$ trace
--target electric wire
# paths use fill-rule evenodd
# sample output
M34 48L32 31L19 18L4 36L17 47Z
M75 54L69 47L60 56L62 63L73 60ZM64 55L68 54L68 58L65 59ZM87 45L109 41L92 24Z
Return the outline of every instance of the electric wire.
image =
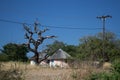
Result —
M0 19L1 22L6 22L19 24L25 24L23 23L14 21L2 19Z
M101 28L85 28L73 27L66 27L60 26L62 27L58 26L52 26L40 25L42 26L52 28L56 28L69 29L77 29L88 30L92 30L103 29Z
M39 26L43 27L56 28L67 29L71 29L84 30L94 30L103 29L101 28L86 28L74 27L69 27L57 26L50 26L38 24ZM0 19L0 22L6 22L18 24L25 25L23 24L28 25L35 25L33 24L24 23L20 22L14 21L4 19Z

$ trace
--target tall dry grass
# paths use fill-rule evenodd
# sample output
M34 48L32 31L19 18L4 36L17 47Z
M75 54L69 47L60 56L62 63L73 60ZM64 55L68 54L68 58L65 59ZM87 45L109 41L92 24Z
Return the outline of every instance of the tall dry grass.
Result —
M27 80L83 80L87 77L93 73L98 73L104 71L102 68L98 68L94 66L90 65L92 64L88 62L80 62L72 64L70 64L74 66L70 66L72 67L66 69L64 68L51 68L47 67L35 66L34 64L34 66L27 63L17 62L4 62L0 67L0 68L4 70L8 70L12 69L10 70L18 69L22 72L22 76L24 76L24 79ZM2 67L3 66L5 67Z
M0 62L0 80L24 80L25 79L23 74L22 70L21 70L18 68L16 63L15 62L14 66L12 62L10 66L9 63L6 63Z

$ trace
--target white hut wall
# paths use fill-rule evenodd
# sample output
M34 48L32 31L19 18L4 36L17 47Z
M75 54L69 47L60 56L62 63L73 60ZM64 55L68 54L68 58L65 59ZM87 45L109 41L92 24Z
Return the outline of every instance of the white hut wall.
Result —
M62 59L55 59L54 62L55 66L62 67L60 68L64 67L68 67L69 66L66 62L66 60Z

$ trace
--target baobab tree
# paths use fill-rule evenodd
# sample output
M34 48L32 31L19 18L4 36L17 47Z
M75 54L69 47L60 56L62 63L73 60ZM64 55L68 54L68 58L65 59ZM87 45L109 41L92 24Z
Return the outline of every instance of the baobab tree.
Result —
M45 32L49 30L47 28L43 30L39 30L38 27L39 24L36 22L35 21L33 28L35 29L31 30L30 27L24 24L23 26L26 32L25 35L25 39L27 39L27 43L23 44L26 45L29 50L30 51L34 53L34 54L33 58L36 63L38 64L42 61L48 57L48 55L47 55L41 60L39 60L39 53L40 53L38 49L41 44L42 44L45 39L55 38L55 36L45 36L45 37L41 35ZM37 35L38 36L37 39L33 36Z

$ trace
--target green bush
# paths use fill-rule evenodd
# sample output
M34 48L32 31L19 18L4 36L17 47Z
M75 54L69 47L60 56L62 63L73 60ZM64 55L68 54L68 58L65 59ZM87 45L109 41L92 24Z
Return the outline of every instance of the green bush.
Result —
M107 73L108 72L95 73L91 74L86 80L120 80L120 61L118 60L114 62L112 68L113 66L113 70L111 72Z
M109 80L109 76L105 73L95 73L91 75L90 75L88 79L86 80Z
M8 58L8 56L6 54L0 53L0 61L5 61L3 62L8 61L9 61Z
M116 71L119 75L120 73L120 59L115 60L113 63L113 67L112 65L113 69L113 70L116 74Z
M88 76L90 77L85 80L120 80L120 74L116 73L107 73L103 72L101 73L95 73L90 76Z

